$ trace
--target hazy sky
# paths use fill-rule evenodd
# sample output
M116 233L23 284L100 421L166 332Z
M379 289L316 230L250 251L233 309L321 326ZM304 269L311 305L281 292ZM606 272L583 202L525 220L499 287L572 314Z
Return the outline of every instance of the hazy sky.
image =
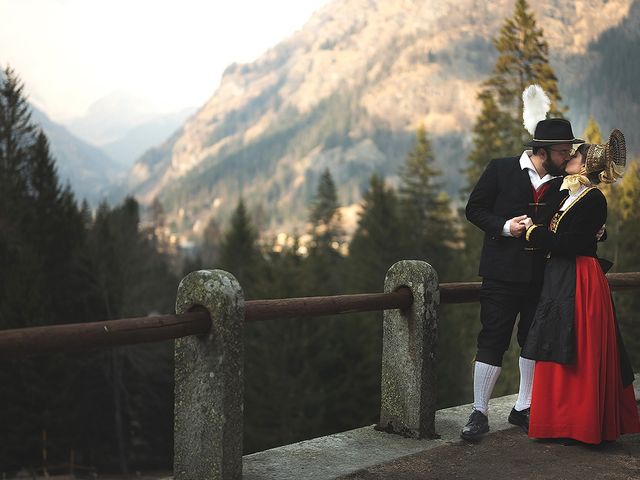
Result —
M235 61L247 63L301 27L313 12L330 0L23 0L0 0L0 66L11 65L25 83L30 100L59 122L83 114L92 102L116 90L123 89L145 97L161 111L170 111L202 105L214 91L226 66Z

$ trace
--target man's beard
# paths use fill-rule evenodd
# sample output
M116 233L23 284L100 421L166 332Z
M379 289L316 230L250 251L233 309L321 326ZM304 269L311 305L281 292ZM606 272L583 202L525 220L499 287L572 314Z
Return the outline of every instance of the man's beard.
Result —
M564 164L561 168L552 163L548 157L543 161L542 165L545 170L549 175L554 176L558 176L565 175L566 173L564 169Z

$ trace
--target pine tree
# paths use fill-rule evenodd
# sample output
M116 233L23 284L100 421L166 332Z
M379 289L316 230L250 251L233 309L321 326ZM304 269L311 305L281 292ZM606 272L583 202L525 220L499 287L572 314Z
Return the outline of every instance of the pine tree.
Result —
M7 67L0 75L0 219L20 206L16 204L25 192L25 172L29 147L34 143L34 135L35 128L30 119L30 109L24 94L24 85L11 67Z
M601 129L593 116L590 116L587 125L583 134L585 141L590 144L602 144L603 142Z
M468 165L463 171L466 177L467 185L462 194L468 195L491 159L512 155L514 151L509 151L512 143L509 136L512 126L512 117L499 108L491 91L486 89L479 93L478 98L481 103L481 110L472 131L473 148L468 159Z
M491 91L485 88L478 96L482 106L481 111L474 125L472 133L473 147L468 159L467 167L463 171L466 177L466 187L461 191L464 197L468 196L483 172L491 158L505 157L514 154L509 151L513 143L509 136L512 130L512 117L499 108ZM481 252L483 233L473 225L465 221L462 226L462 230L465 241L465 249L459 253L466 258L460 263L458 281L477 279L477 266ZM460 216L464 218L464 213L460 211Z
M384 179L375 174L370 177L368 190L364 193L358 224L349 247L348 268L349 290L355 293L379 292L383 290L385 276L389 268L396 262L404 258L403 251L398 247L403 234L399 200L393 188L386 185ZM357 423L346 426L351 427L377 420L380 390L379 385L381 362L381 348L383 312L370 312L354 315L353 319L344 322L341 328L348 337L351 345L345 347L353 357L349 364L349 374L353 376L351 382L354 389L349 395L350 400L351 416Z
M94 221L87 203L79 210L71 187L61 187L46 136L31 123L22 84L10 69L0 76L0 301L0 328L17 328L35 325L69 323L139 316L172 310L177 280L169 273L166 261L139 230L138 204L132 199L112 211L106 204L100 207ZM132 458L170 458L172 391L171 349L166 345L159 345L85 353L76 356L59 354L10 362L0 372L0 424L8 427L0 429L0 464L9 469L38 464L42 431L49 433L50 463L64 462L71 447L76 450L78 462L112 468L114 457L124 471Z
M469 192L490 159L516 154L521 151L530 136L522 127L522 113L523 109L522 92L529 85L534 83L540 85L547 93L551 101L550 116L561 117L566 110L560 103L562 99L559 92L556 76L549 62L549 50L542 28L538 28L534 14L529 11L527 0L517 0L512 18L506 18L498 36L493 42L499 54L492 75L484 84L478 96L481 106L481 113L477 119L473 130L474 136L474 147L469 160L471 165L466 169L468 184L466 192Z
M240 199L231 217L231 225L221 241L219 263L221 268L233 274L240 284L247 298L251 298L255 293L262 266L262 260L258 243L259 235L252 223L243 200Z
M386 185L382 178L375 174L370 177L369 187L363 196L363 201L357 228L350 244L348 261L351 278L350 284L356 292L375 292L380 291L386 273L391 265L402 258L402 253L398 247L399 240L402 233L402 225L400 217L399 202L394 190Z
M323 173L319 181L316 194L310 214L310 220L312 227L313 247L319 249L325 249L336 248L336 244L342 241L341 219L336 187L328 167Z
M427 137L425 128L422 126L417 130L415 147L408 154L400 172L401 183L400 194L403 222L401 240L398 246L405 257L427 261L434 266L441 276L446 276L445 268L451 253L448 243L454 240L454 230L452 222L449 199L443 191L439 179L441 172L437 167L430 142Z
M522 126L522 118L523 106L522 93L527 86L533 83L540 85L548 95L551 101L550 116L561 116L565 109L560 106L561 97L559 91L555 74L549 63L549 50L542 28L538 28L535 16L530 10L526 0L516 0L513 17L506 19L494 44L499 54L492 77L486 82L486 86L494 92L500 107L514 118L514 148L519 148L530 137Z
M303 267L306 271L310 288L308 295L329 295L343 293L345 286L345 280L342 270L344 266L344 259L339 249L344 240L344 233L342 228L336 187L330 172L327 168L323 173L319 181L315 197L312 204L309 218L311 223L311 241L308 251L308 257L304 263Z
M621 181L613 186L609 191L608 200L607 239L598 245L598 256L610 259L614 262L613 271L622 272L640 272L640 253L637 247L640 242L640 214L637 207L640 202L640 165L637 160L629 164ZM637 370L640 364L640 326L637 321L637 313L640 308L640 302L637 295L632 292L615 292L614 296L616 304L618 321L632 365Z
M212 215L203 232L202 247L201 256L203 265L214 265L217 263L220 253L221 235L220 227Z
M302 431L316 419L318 412L313 412L306 418L298 413L306 404L306 399L296 392L303 382L313 389L313 380L306 368L301 368L308 360L306 347L313 338L307 333L308 325L303 318L277 319L273 321L249 323L245 325L245 356L244 447L246 454L294 442L303 437ZM280 252L268 251L269 259L260 286L258 297L263 298L290 298L302 296L304 281L301 268L302 258L297 252L299 245L297 241L290 247L286 247Z
M171 347L165 344L154 344L149 346L123 347L115 348L90 356L88 365L77 374L84 382L96 386L76 393L81 406L75 416L81 419L79 437L85 441L79 451L86 455L93 451L107 451L121 471L126 472L136 455L146 455L156 459L171 452L167 445L170 440L172 424L164 415L171 411ZM133 198L129 198L112 210L105 204L100 205L88 236L85 256L86 300L92 308L87 312L88 319L98 320L144 316L154 312L167 312L172 310L177 280L170 272L165 258L155 251L153 243L140 229L139 206ZM101 420L89 421L93 416ZM98 408L102 415L95 415ZM96 383L96 374L101 379Z
M50 155L47 138L31 121L23 85L12 70L6 69L0 77L0 255L0 327L16 328L78 321L79 291L73 269L78 249L83 240L83 228L80 214L71 191L60 187L54 160ZM0 440L0 463L4 465L7 454L4 445L19 445L7 456L23 465L31 464L32 447L37 444L43 431L47 431L60 438L69 438L71 433L67 427L73 414L68 409L68 403L76 401L71 392L73 384L67 373L73 369L65 356L59 354L43 358L37 358L15 361L12 367L0 370L0 385L11 386L0 395L11 407L1 409L0 423L17 427L3 430Z

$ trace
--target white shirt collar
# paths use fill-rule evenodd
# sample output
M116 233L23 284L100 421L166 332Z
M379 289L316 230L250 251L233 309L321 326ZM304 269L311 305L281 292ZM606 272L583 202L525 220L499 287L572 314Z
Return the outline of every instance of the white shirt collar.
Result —
M567 209L571 204L575 202L580 195L588 188L586 185L581 185L579 189L573 194L570 194L566 200L565 200L560 208L561 212Z
M551 175L547 173L542 177L540 177L531 159L531 155L533 154L532 150L525 150L522 154L519 161L521 169L527 169L529 174L530 179L533 186L536 190L543 184L557 177Z

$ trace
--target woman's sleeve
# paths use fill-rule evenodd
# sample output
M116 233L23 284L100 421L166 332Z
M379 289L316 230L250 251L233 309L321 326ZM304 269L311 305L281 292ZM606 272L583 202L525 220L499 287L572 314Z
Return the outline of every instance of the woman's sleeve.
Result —
M607 213L607 206L605 196L598 190L593 190L579 200L580 204L576 204L571 209L577 209L570 229L556 233L542 226L531 226L526 233L526 240L535 246L546 250L553 254L569 256L576 256L592 250L596 240L596 234L605 222Z

